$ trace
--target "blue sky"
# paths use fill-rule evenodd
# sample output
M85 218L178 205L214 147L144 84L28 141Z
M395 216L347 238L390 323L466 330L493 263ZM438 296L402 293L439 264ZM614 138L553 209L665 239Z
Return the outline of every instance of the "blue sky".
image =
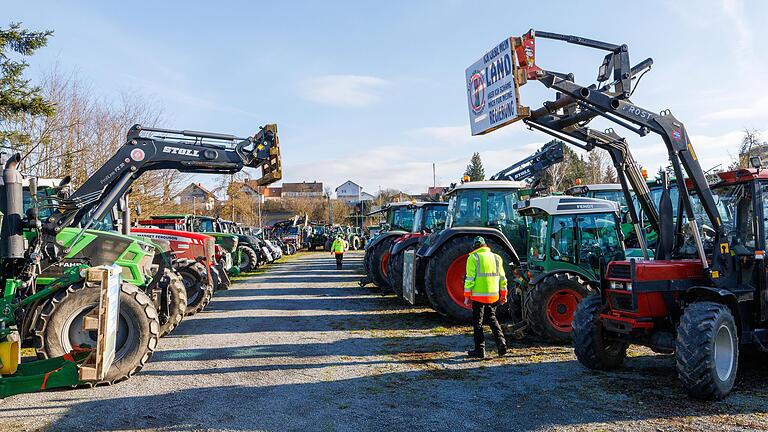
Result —
M163 105L168 127L245 134L254 132L260 124L279 123L286 181L318 180L333 188L350 178L372 193L381 185L419 193L432 183L431 163L436 162L438 183L456 182L473 152L480 151L489 175L531 153L550 138L516 123L484 137L470 136L464 84L464 69L507 36L519 36L531 28L629 44L632 63L653 56L654 69L644 77L632 100L652 112L669 109L685 124L705 168L730 161L744 128L766 129L768 105L764 87L768 79L768 50L762 43L761 26L768 24L768 1L750 1L538 2L408 1L371 2L179 1L130 2L34 1L3 5L7 21L22 21L27 28L55 30L49 45L29 60L32 79L57 63L62 70L74 70L99 93L111 98L127 91L158 100ZM567 44L540 40L537 44L537 63L548 69L574 73L578 83L592 84L604 53ZM641 139L626 132L637 160L653 171L667 159L664 146L656 135ZM523 87L522 102L535 108L554 95L535 81ZM206 184L214 179L201 177Z

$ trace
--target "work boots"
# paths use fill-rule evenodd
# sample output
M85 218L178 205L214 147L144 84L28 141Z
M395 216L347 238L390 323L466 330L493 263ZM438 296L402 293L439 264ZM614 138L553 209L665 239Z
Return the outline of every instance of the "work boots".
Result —
M471 358L475 358L484 359L485 357L485 349L483 348L477 349L476 347L476 349L469 351L468 351L467 355Z

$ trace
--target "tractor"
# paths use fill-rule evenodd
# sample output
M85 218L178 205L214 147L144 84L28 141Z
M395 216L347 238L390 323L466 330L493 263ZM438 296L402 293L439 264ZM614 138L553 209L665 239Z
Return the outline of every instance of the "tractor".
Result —
M531 198L517 203L516 210L528 219L528 237L525 269L515 272L522 285L522 316L529 329L538 335L555 342L570 342L573 315L579 302L585 297L599 291L601 278L607 262L625 259L619 207L617 202L585 197L557 196Z
M521 181L503 180L463 182L447 192L449 203L447 210L446 228L426 238L417 252L414 270L418 281L424 281L424 292L430 304L438 313L454 322L470 322L472 313L471 307L464 304L464 282L466 262L476 236L483 236L492 250L501 256L505 264L505 272L511 275L513 268L521 264L516 250L526 250L526 221L514 208L520 190L527 190L529 185Z
M678 212L675 218L666 173L662 179L662 190L658 210L651 202L647 185L632 180L630 187L619 171L619 179L626 197L635 192L650 224L659 233L653 259L635 259L609 262L599 293L586 297L578 306L574 315L572 335L577 359L589 369L608 370L622 366L630 343L644 345L658 352L674 353L676 371L684 389L691 397L707 400L725 398L732 389L737 377L739 355L743 348L768 352L768 273L765 268L766 233L765 220L768 178L759 156L750 157L751 168L719 173L715 184L710 185L683 124L668 110L650 111L633 103L630 98L636 88L634 81L651 67L651 58L630 68L629 47L580 37L531 30L521 37L509 39L515 58L511 75L515 89L528 81L538 81L557 92L557 98L534 111L518 105L508 122L522 120L531 128L575 142L589 144L595 139L609 134L592 129L587 125L598 116L640 135L657 134L665 144L677 187ZM549 71L536 66L535 38L547 38L606 51L596 84L585 87L575 83L573 74ZM630 216L638 231L644 228L630 207ZM697 215L697 207L701 207L703 217Z
M150 170L169 169L199 173L234 173L246 166L263 168L265 179L280 177L279 154L275 127L270 125L252 137L239 139L230 135L151 128L135 125L128 131L126 143L88 179L71 194L43 195L30 191L30 201L40 200L41 229L27 230L24 235L31 241L34 236L42 235L40 263L44 270L36 282L44 296L38 296L18 325L25 344L33 344L40 358L60 357L81 343L93 344L93 334L82 330L81 322L97 301L99 294L84 283L50 286L62 276L63 269L84 264L91 266L119 264L122 268L120 327L117 334L117 350L113 366L101 382L112 383L123 380L142 368L156 347L159 333L158 310L166 301L169 285L162 270L154 267L153 261L158 245L137 237L130 237L111 232L97 231L120 199L142 173ZM162 294L153 298L158 289ZM171 251L163 250L167 257Z
M390 246L395 239L412 231L414 224L416 209L412 202L397 202L384 205L379 209L368 214L367 216L377 215L384 212L385 218L381 225L381 230L367 242L365 248L364 265L366 276L358 283L362 286L372 282L382 290L388 288L387 272L390 253Z
M403 296L403 275L404 255L406 251L411 250L415 251L419 246L419 239L423 237L441 230L445 228L445 224L448 203L442 202L418 202L412 205L416 208L415 221L410 233L394 238L390 246L386 277L388 281L388 286L399 296Z

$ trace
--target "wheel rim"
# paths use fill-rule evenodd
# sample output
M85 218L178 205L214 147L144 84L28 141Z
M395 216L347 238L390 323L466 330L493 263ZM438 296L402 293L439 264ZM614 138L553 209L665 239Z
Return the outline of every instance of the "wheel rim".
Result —
M390 253L388 250L382 257L381 263L380 266L380 270L383 276L386 278L388 274L387 270L387 266L390 258Z
M200 290L196 286L195 282L191 280L191 276L187 274L182 274L182 283L184 284L185 290L187 294L187 304L193 304L197 299L200 294Z
M82 330L83 318L97 306L86 306L72 313L65 322L64 331L61 332L61 338L60 342L63 349L67 352L72 351L73 347L84 344L95 348L97 345L97 331L86 331ZM138 332L135 323L128 319L127 315L121 310L117 331L115 349L115 357L114 361L121 359L130 348L126 342L132 339L134 334Z
M450 298L460 307L466 309L471 309L471 306L464 304L464 280L466 276L466 264L468 257L468 253L455 259L448 268L446 275L446 287Z
M570 332L574 314L578 303L582 300L582 296L577 292L571 289L561 289L552 294L549 298L546 304L546 314L547 320L551 326L561 332Z
M718 329L715 339L714 348L714 360L716 372L720 381L726 381L729 379L733 369L734 359L734 345L731 331L726 324L722 324Z

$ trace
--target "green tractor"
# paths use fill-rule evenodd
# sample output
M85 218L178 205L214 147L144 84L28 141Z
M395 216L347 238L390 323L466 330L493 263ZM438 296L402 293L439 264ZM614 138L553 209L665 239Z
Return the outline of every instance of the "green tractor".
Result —
M599 291L601 278L608 262L625 259L619 205L614 201L584 197L562 196L533 197L517 203L516 210L528 219L527 258L525 268L515 272L516 280L521 283L522 305L522 317L528 328L538 335L554 342L570 342L571 325L577 305L586 296Z
M364 267L366 275L359 283L362 287L372 282L382 290L389 287L387 278L388 264L392 242L401 236L411 232L414 225L416 209L412 202L399 202L384 205L366 216L370 216L385 213L384 221L380 225L381 229L365 245Z
M268 126L253 137L239 138L229 135L147 128L136 125L128 131L126 144L76 190L70 194L58 193L61 185L40 195L36 184L30 188L29 202L40 201L40 206L33 206L28 211L39 212L42 228L25 230L28 241L42 235L39 241L43 246L39 259L43 272L36 279L35 290L46 293L27 306L22 320L17 323L23 344L34 346L39 358L61 357L79 344L93 345L95 334L82 330L83 318L97 305L99 292L82 283L52 285L70 268L78 266L121 265L122 269L120 324L117 334L115 361L101 383L113 383L126 379L142 368L155 350L161 329L158 314L159 307L168 301L165 295L154 296L157 290L169 293L167 275L153 263L157 244L138 238L98 230L137 177L149 170L174 169L185 172L208 173L235 173L245 166L260 167L267 172L265 178L279 177L279 153L275 155L277 139L275 126Z
M416 274L416 292L423 290L430 304L439 313L453 322L470 322L472 313L471 307L464 304L464 281L467 258L472 249L473 239L477 236L483 236L491 250L500 255L505 263L505 272L511 276L514 267L521 265L517 250L526 250L527 235L525 219L514 208L520 192L528 189L528 185L521 181L496 180L488 181L465 182L456 186L447 193L449 200L445 229L428 237L417 252L414 270ZM419 286L420 281L424 282L423 288Z

